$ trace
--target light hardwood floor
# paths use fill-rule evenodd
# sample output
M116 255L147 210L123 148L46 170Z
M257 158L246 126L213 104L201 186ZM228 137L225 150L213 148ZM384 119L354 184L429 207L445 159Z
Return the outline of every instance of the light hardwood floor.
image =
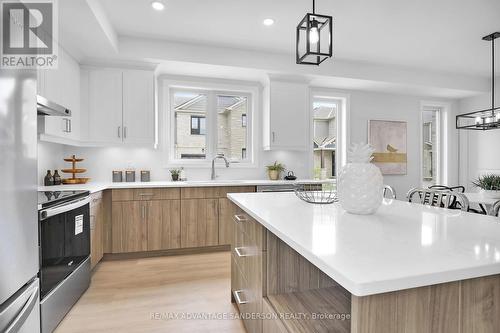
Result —
M235 307L230 301L230 252L225 252L215 253L100 262L93 275L91 286L60 324L55 333L78 332L215 332L219 333L226 332L236 333L245 332L242 322L236 319L205 320L161 319L153 319L154 314L185 313L238 313Z

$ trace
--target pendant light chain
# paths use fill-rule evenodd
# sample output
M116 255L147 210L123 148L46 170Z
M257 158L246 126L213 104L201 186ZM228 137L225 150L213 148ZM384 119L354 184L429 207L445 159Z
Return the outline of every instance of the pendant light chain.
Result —
M313 0L313 14L315 14L315 0Z

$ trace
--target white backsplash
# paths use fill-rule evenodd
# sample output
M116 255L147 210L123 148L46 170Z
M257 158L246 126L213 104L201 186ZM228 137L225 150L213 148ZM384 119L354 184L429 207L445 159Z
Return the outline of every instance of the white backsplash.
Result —
M63 157L69 157L74 154L86 160L77 165L88 170L82 177L90 177L92 182L112 181L112 170L123 170L130 168L137 170L151 170L151 181L170 180L170 173L164 165L163 151L146 148L115 147L99 148L85 148L61 145L43 142L39 142L39 163L38 167L40 185L47 170L67 168L69 164L63 161ZM311 177L306 152L260 151L259 165L253 168L230 167L226 169L221 162L217 163L217 174L220 179L267 179L265 165L271 164L276 160L286 165L288 170L293 170L299 178L307 178ZM189 180L210 180L211 168L185 168L186 174ZM140 177L138 172L136 178Z

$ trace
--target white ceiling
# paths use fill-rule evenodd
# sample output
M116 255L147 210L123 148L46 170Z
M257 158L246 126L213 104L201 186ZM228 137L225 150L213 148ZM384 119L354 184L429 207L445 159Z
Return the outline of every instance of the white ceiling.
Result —
M500 0L337 0L333 1L316 0L317 13L330 14L334 17L335 58L340 59L379 64L404 66L410 68L484 76L488 76L490 69L490 45L480 38L494 31L500 31ZM166 9L160 13L151 9L150 0L101 0L101 4L118 35L154 38L183 42L280 53L293 53L295 45L294 35L296 24L311 7L310 0L165 0ZM275 19L276 23L270 27L263 26L262 20L268 17ZM497 59L500 60L500 46Z

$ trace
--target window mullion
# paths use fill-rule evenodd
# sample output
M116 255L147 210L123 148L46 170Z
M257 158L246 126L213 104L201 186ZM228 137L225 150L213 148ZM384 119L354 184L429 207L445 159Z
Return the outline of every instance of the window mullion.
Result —
M206 133L207 147L207 160L211 160L215 157L216 153L217 141L217 110L216 105L217 101L216 99L215 92L211 91L208 93L207 118L207 129Z

